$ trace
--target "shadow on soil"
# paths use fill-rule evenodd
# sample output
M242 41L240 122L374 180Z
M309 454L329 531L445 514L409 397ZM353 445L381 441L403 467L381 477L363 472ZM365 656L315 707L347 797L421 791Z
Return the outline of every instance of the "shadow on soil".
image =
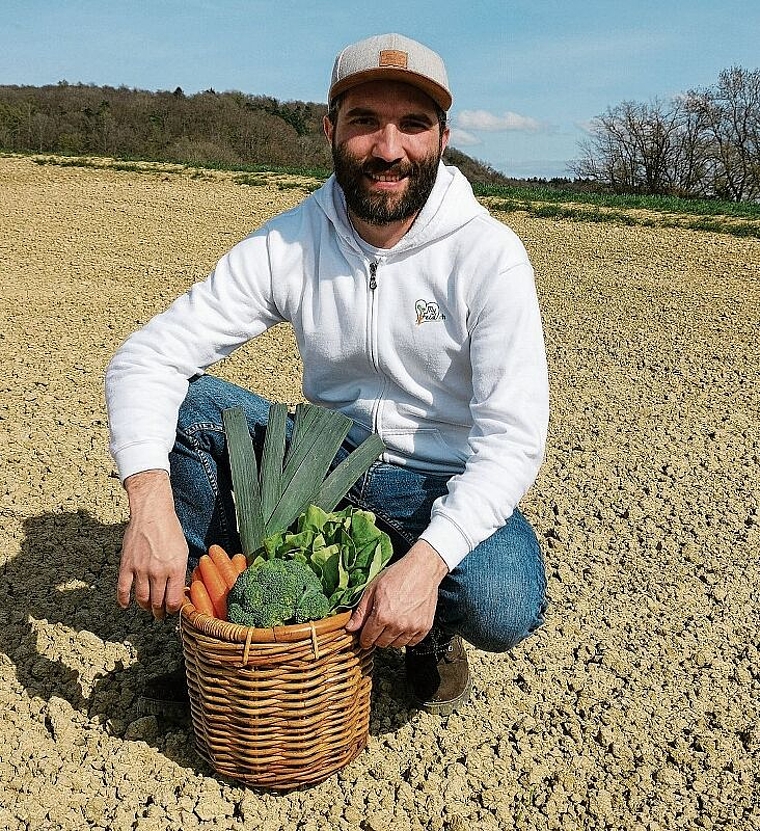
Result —
M82 510L74 513L47 513L24 520L25 535L20 555L0 569L0 649L14 666L18 681L30 697L63 699L83 715L102 724L107 732L127 740L140 738L180 765L210 776L214 772L195 754L190 719L160 721L134 736L138 696L146 678L175 669L182 659L176 617L158 623L134 604L125 612L114 601L121 542L125 524L104 525ZM391 649L375 653L371 730L372 736L394 732L410 719L413 712L403 686L403 656ZM55 638L56 657L39 641L46 636L36 624L40 621L67 629L68 635ZM110 665L114 667L83 688L82 677L90 669ZM108 652L124 656L123 644L129 644L130 665Z

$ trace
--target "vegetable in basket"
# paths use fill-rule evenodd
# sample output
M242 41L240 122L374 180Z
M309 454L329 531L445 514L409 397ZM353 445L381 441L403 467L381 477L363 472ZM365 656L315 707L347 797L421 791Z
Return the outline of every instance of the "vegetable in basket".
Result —
M298 405L290 444L286 450L287 411L284 405L272 404L259 471L242 408L233 408L223 411L239 530L243 549L251 566L239 577L229 595L230 619L234 622L260 621L246 625L269 626L320 619L335 611L356 605L365 587L392 557L390 538L376 527L373 513L352 508L333 510L351 487L385 448L378 435L371 436L328 474L329 468L353 422L341 413L312 405ZM313 573L328 604L298 593L306 590L306 583L293 590L277 563L299 563Z
M286 559L294 558L306 562L319 577L323 589L329 600L329 611L351 608L358 602L364 589L390 560L392 553L390 538L375 525L375 517L371 512L350 507L343 510L328 513L316 506L310 506L299 518L295 533L277 533L263 542L262 550L254 560L254 566L273 558Z
M288 623L302 623L323 618L329 614L330 608L328 599L324 592L319 578L307 564L299 560L274 560L267 560L249 568L240 575L228 595L228 620L233 623L249 626L267 628Z
M227 597L239 574L247 568L247 561L242 553L230 558L220 545L211 545L207 554L202 556L198 565L193 571L189 591L190 600L198 611L221 619L227 619Z

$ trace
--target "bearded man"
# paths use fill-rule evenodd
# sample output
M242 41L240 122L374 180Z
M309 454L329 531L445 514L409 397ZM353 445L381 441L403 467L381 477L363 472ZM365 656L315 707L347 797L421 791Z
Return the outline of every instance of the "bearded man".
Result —
M394 560L367 588L348 625L364 646L404 648L407 679L415 704L430 712L448 715L469 698L470 676L462 638L484 651L510 650L542 623L546 603L543 559L534 532L516 506L536 477L543 456L548 418L546 358L532 269L518 237L479 205L462 173L440 160L450 137L445 115L453 102L444 63L434 51L402 35L374 36L344 48L334 63L324 128L333 151L334 175L296 208L270 220L223 256L207 280L196 285L124 343L109 364L106 381L112 451L129 498L130 520L124 537L117 593L121 607L134 600L157 618L180 609L187 572L212 543L239 551L220 414L229 406L243 407L253 435L266 423L270 403L253 393L203 373L207 368L273 325L287 320L293 327L303 362L303 393L312 403L340 410L354 421L344 449L355 448L373 431L385 441L386 453L351 490L348 500L375 513L394 538ZM143 698L143 712L185 699L183 677L155 678Z

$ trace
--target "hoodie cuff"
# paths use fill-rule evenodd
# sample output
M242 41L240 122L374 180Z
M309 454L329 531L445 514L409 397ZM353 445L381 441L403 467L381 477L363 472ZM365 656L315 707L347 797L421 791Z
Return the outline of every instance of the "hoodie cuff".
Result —
M141 443L122 448L118 451L113 451L113 456L117 466L120 482L124 483L125 479L134 474L149 470L163 470L170 473L170 467L167 453L164 445L160 443Z
M458 565L471 550L470 542L456 524L442 514L436 514L431 519L430 523L420 537L430 544L438 553L451 571Z

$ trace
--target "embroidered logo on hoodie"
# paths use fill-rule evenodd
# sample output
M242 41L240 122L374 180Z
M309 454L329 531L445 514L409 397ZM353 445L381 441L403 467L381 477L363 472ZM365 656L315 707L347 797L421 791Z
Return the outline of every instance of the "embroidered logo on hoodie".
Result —
M440 310L437 303L433 301L418 300L415 304L416 320L417 325L427 322L441 321L446 319L444 314Z

